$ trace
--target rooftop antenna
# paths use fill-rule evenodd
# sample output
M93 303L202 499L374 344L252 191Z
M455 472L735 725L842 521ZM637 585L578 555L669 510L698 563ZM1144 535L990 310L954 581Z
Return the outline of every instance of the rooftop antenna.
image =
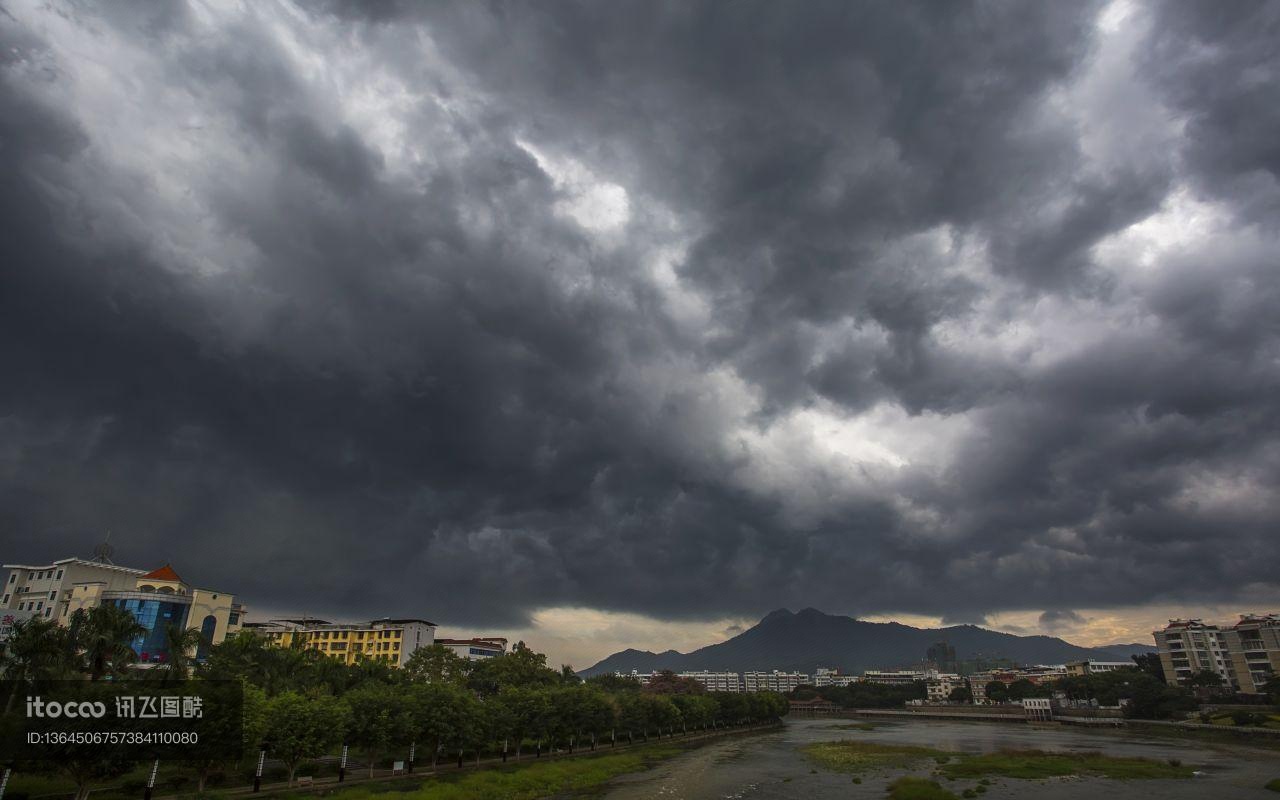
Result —
M109 541L111 533L108 531L103 542L97 545L94 550L94 560L99 563L115 565L111 558L114 553L114 548L110 545Z

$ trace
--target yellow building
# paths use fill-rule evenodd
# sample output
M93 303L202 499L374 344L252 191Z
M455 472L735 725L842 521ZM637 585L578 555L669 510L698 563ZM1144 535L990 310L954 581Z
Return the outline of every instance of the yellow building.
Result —
M296 619L274 619L264 623L247 623L244 629L252 631L279 647L298 647L315 650L350 665L362 659L381 661L398 668L404 665L415 650L433 643L436 624L420 619L381 619L363 623L335 623L309 618Z

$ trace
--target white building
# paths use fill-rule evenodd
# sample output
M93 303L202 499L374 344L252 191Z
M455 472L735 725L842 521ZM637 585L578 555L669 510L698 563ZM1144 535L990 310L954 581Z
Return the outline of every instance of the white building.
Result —
M433 643L442 645L464 659L473 660L480 660L505 655L507 646L507 639L500 637L478 637L469 639L456 639L436 638Z
M1135 667L1134 662L1112 662L1089 660L1070 662L1065 665L1065 673L1070 676L1082 676L1115 671L1121 669L1130 669Z
M929 702L947 702L953 689L965 686L965 681L957 674L940 673L926 680L926 696Z
M774 670L769 672L757 671L749 671L742 674L743 691L747 692L768 691L783 693L789 692L801 685L811 685L812 680L809 675L797 672L785 672Z
M35 616L65 622L71 611L69 605L75 584L101 584L104 591L133 591L136 587L137 580L146 570L118 566L110 563L71 558L66 558L43 565L4 564L9 571L0 600L0 610L23 612L26 617Z
M847 686L859 679L855 676L840 674L838 670L829 668L820 668L817 669L813 678L813 684L815 687L836 686Z
M939 673L933 670L927 671L892 671L866 670L861 678L867 682L889 685L907 685L917 681L925 681L932 677L936 677Z
M700 683L709 692L725 692L738 693L742 691L742 678L738 672L699 671L678 672L679 677L692 679Z

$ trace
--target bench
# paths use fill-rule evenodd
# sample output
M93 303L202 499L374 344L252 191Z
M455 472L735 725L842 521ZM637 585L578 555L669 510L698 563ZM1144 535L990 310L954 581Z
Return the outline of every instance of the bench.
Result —
M314 776L301 776L296 778L296 784L299 786L309 786L313 785L314 781Z

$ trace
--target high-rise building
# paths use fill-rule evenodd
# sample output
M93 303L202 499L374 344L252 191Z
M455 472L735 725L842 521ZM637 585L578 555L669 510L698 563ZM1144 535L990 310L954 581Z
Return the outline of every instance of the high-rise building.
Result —
M1197 672L1212 672L1221 678L1224 686L1238 692L1255 694L1262 693L1262 686L1280 671L1280 614L1243 614L1233 626L1209 625L1198 619L1173 620L1162 630L1153 632L1160 654L1161 663L1167 680L1172 685L1186 684Z
M926 650L926 661L930 663L933 668L945 673L955 673L957 669L957 660L955 647L943 640L931 646Z
M1235 690L1240 688L1232 666L1226 642L1218 626L1205 624L1201 619L1174 619L1163 630L1152 632L1159 650L1161 662L1167 681L1173 685L1186 684L1195 673L1210 672L1219 676L1225 686Z
M1271 678L1280 673L1280 614L1243 614L1233 627L1223 632L1233 668L1242 693L1262 693L1262 688Z
M241 628L244 610L230 593L193 587L182 579L168 564L150 571L119 566L105 560L95 561L69 558L38 566L15 564L4 565L9 571L0 600L0 606L18 619L40 617L68 625L76 611L91 609L101 605L114 605L130 611L146 631L129 643L143 665L163 663L168 659L167 632L170 627L200 630L202 642L191 655L202 659L210 647Z

